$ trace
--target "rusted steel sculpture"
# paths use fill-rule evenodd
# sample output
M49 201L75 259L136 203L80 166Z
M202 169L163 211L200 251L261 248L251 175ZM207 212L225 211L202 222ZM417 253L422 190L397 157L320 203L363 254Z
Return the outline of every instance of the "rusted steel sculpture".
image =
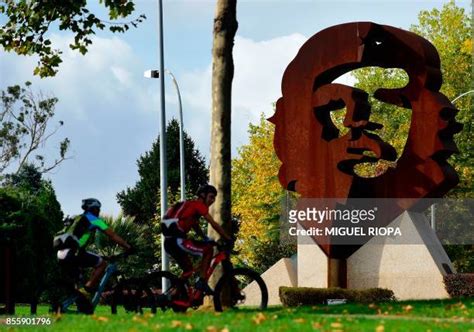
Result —
M425 39L411 32L389 26L366 22L353 22L328 28L312 36L301 48L284 73L282 84L282 96L277 102L275 115L269 120L275 124L274 146L278 157L282 163L279 173L279 180L284 188L298 192L304 198L339 198L343 203L352 198L393 198L398 199L390 214L383 220L379 220L379 225L385 226L404 210L416 207L421 198L441 197L457 184L458 176L446 160L457 149L452 136L463 128L454 117L458 111L443 94L439 92L442 82L439 56L434 46ZM383 102L407 108L412 110L411 125L405 147L397 162L396 168L390 168L382 175L372 178L363 178L354 173L354 165L365 162L374 162L380 159L394 161L398 157L394 148L374 133L383 126L370 121L370 106L367 92L353 87L332 83L338 77L355 69L370 66L404 69L408 75L409 82L405 87L396 89L378 89L373 96ZM318 244L330 258L348 258L359 246L333 246L329 238ZM347 110L343 125L349 129L347 134L341 135L331 119L330 112L345 106ZM376 157L364 155L367 151L374 153Z

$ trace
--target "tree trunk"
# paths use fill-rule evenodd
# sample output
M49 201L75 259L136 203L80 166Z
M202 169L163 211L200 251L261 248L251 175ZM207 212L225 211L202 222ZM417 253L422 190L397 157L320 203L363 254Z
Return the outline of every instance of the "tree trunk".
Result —
M218 194L212 208L211 213L215 220L222 225L229 234L231 230L231 118L231 93L234 68L232 53L235 34L238 26L236 18L236 0L217 0L213 33L213 61L212 84L212 117L211 142L210 183L217 188ZM210 282L212 287L218 279L221 274L217 270ZM208 234L215 238L217 235L214 230L210 229Z

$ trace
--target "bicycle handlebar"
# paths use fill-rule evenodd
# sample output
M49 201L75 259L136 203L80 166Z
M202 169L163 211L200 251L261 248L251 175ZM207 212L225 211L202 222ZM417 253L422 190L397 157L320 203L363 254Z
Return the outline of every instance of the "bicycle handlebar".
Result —
M206 242L216 247L220 251L228 251L231 253L233 253L234 242L227 241L223 240L216 241L212 240Z

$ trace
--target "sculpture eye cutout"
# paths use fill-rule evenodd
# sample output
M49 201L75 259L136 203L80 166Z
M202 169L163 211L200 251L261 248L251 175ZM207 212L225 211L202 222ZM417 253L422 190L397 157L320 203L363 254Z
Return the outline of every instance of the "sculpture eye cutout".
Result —
M329 112L331 120L333 124L338 130L339 132L338 137L344 136L345 135L349 132L349 128L345 127L343 123L347 112L347 108L344 104L344 107Z

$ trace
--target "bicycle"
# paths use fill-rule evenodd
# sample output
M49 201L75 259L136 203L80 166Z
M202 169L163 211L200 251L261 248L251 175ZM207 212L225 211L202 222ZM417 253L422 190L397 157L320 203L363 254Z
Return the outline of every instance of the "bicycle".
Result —
M246 267L234 267L230 260L230 256L232 252L232 245L225 243L218 243L214 241L209 241L217 248L217 252L213 257L209 268L206 274L206 283L218 265L222 263L224 273L217 283L215 288L212 294L205 294L191 285L190 278L200 269L200 264L194 267L191 273L182 273L180 277L168 271L160 271L151 273L148 278L147 289L150 290L155 301L155 307L160 307L163 311L170 307L177 312L184 312L189 308L197 309L203 302L204 295L213 295L214 307L216 311L223 311L224 307L238 308L245 305L246 298L245 289L253 282L253 287L256 291L256 295L253 302L261 309L266 309L268 302L268 291L265 283L258 273ZM162 279L165 279L169 286L166 292L163 293L160 286L156 286L157 282L161 285Z
M53 300L51 311L57 313L76 313L93 314L111 278L114 277L118 280L116 284L111 290L111 310L112 314L116 314L118 305L122 303L127 311L142 312L142 308L147 305L152 307L149 302L149 291L145 290L141 287L142 281L133 279L126 280L120 275L117 264L118 260L126 257L130 254L126 252L104 258L108 263L104 274L100 282L96 291L93 295L90 301L84 294L79 291L77 286L82 283L82 274L74 276L76 280L69 284L65 285L66 293L64 297ZM127 296L124 297L124 292Z

